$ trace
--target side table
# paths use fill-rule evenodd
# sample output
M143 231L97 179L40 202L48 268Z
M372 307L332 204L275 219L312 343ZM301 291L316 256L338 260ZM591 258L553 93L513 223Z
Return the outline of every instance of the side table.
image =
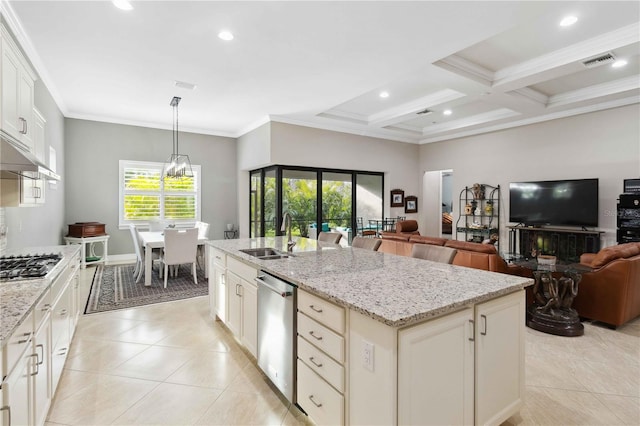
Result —
M592 270L585 265L573 264L567 265L561 264L551 265L539 264L534 260L532 261L516 261L515 264L532 271L534 278L533 294L534 302L527 307L526 322L527 326L536 330L560 336L580 336L584 334L584 327L576 310L572 308L572 303L578 292L578 285L582 277L581 273Z
M108 252L108 243L109 235L104 235L89 237L69 237L71 236L64 237L67 245L76 244L81 244L81 268L85 269L87 264L101 263L105 264ZM102 243L103 247L102 255L97 255L95 251L95 243ZM89 245L88 252L87 251L87 244Z

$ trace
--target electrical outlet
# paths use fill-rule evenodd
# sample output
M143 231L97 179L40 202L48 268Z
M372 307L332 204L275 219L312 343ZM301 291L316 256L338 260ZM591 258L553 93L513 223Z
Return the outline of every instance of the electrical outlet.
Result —
M374 345L367 341L363 341L363 350L362 354L363 356L362 360L364 368L370 371L374 372Z

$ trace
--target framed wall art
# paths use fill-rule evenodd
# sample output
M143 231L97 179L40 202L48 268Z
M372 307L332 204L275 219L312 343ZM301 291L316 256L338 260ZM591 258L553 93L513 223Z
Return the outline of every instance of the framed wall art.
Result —
M391 193L391 202L390 206L393 207L403 207L404 205L404 191L399 189L395 189L390 191Z
M418 211L418 200L416 196L408 196L404 198L405 202L405 213L417 213Z

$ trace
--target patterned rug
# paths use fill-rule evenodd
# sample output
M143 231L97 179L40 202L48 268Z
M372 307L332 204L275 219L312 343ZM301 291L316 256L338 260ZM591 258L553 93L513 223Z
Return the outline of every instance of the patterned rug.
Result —
M181 266L177 277L169 277L166 290L163 280L159 278L157 269L153 270L151 287L144 287L144 279L139 283L135 283L133 273L135 264L122 265L98 265L94 275L92 285L85 312L87 314L134 307L201 296L208 294L208 282L204 275L204 271L197 269L197 276L198 284L194 284L189 264Z

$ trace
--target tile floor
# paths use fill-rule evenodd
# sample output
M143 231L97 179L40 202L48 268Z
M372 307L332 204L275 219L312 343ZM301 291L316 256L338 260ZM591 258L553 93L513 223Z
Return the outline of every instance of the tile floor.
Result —
M295 425L308 423L306 417L279 397L256 366L224 328L209 318L207 297L193 299L81 317L64 371L48 416L47 425L152 425ZM640 318L614 331L597 325L585 323L585 336L573 338L557 337L526 328L526 402L520 414L511 418L506 425L640 425ZM88 292L94 269L82 270L83 290Z

